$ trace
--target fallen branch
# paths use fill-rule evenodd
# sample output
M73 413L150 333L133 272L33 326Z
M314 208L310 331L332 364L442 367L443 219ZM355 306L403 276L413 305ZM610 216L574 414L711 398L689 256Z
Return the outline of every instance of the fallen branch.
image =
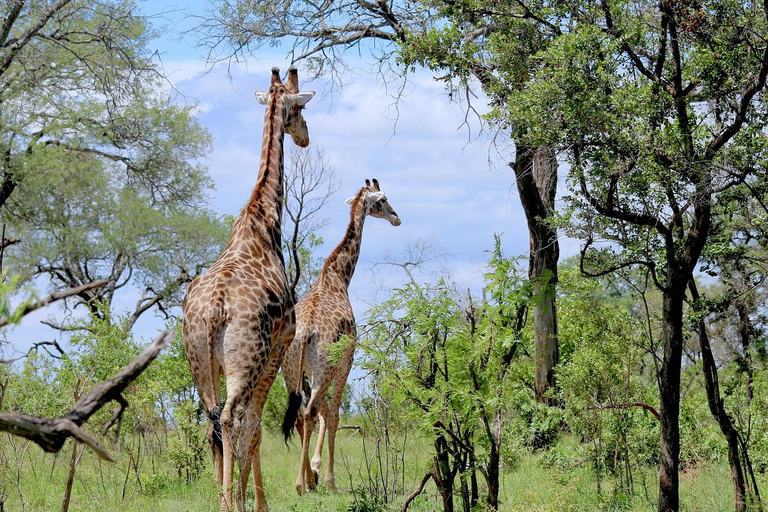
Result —
M401 512L406 512L411 502L422 492L424 487L428 481L434 477L433 473L431 472L425 474L420 483L419 487L408 496L405 501L401 510Z
M360 435L361 437L365 437L365 432L363 428L361 426L357 425L348 425L344 424L346 425L340 425L337 427L340 431L342 429L347 429L355 431L349 436L351 437L355 435Z
M45 451L55 453L59 451L68 437L73 437L90 448L103 459L110 461L115 460L99 443L96 439L85 432L81 427L92 415L112 400L118 401L121 411L126 403L121 393L136 379L168 344L174 336L173 331L167 330L159 335L140 355L111 378L99 384L77 402L71 412L62 417L49 419L9 413L0 413L0 430L29 439L37 444Z
M634 402L632 403L608 404L599 404L598 406L594 407L587 408L587 410L619 409L627 409L631 407L639 407L650 412L656 419L656 420L660 421L660 414L651 406L647 404L640 402Z

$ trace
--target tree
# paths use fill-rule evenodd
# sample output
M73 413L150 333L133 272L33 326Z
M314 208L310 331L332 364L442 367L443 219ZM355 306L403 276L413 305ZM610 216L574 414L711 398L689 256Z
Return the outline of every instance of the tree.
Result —
M765 109L763 98L768 65L768 51L763 40L768 9L764 4L716 2L705 3L665 2L658 4L608 2L575 4L566 12L540 10L531 14L536 22L557 26L562 35L536 56L542 64L525 87L512 95L509 123L527 122L529 143L551 145L563 150L571 165L570 178L575 193L570 197L572 234L585 238L581 267L593 275L602 275L629 266L646 266L662 294L662 361L659 375L661 446L658 510L663 511L679 509L679 403L686 290L703 251L713 233L713 205L725 190L754 176L767 151L763 133Z
M705 248L702 267L709 275L718 277L718 286L706 287L701 295L695 281L689 284L692 306L692 323L701 347L702 363L709 408L727 442L736 511L746 511L750 502L760 504L760 495L749 453L749 438L753 428L748 421L739 421L752 410L755 371L764 349L759 346L766 326L758 304L764 303L766 273L765 220L768 210L764 207L765 187L764 181L751 177L719 196L715 209L718 226L712 241ZM725 368L731 367L740 386L730 383L727 373L722 386L718 363ZM721 388L736 388L725 394L744 398L726 402ZM713 342L719 342L720 354L716 352Z
M523 316L531 294L518 270L516 261L503 257L497 237L487 276L487 299L478 303L471 297L463 297L443 279L434 284L420 284L412 280L393 292L392 297L370 311L370 330L361 345L365 354L362 366L370 372L373 388L380 390L380 399L391 402L393 414L403 414L409 423L415 424L433 441L434 453L433 462L417 490L406 499L404 511L429 480L433 480L442 498L444 512L454 511L454 496L460 497L463 511L474 510L481 502L498 511L501 461L501 452L506 432L504 424L511 391L516 387L508 371L515 360L522 342Z
M2 248L22 240L11 256L14 271L29 279L44 274L56 289L73 288L106 278L106 285L81 291L77 297L97 312L95 301L110 302L116 290L135 279L144 290L129 323L153 306L163 311L177 302L180 291L210 260L211 247L220 243L223 225L204 206L210 182L198 161L208 149L211 139L194 118L194 107L178 105L147 42L154 36L131 0L29 2L25 0L13 0L0 6L0 156L0 212L9 229L3 235Z
M339 188L337 175L321 150L314 146L310 151L302 150L292 147L289 153L289 162L285 169L286 196L282 230L287 235L283 245L286 256L286 268L289 278L290 287L296 297L304 296L314 282L322 267L322 261L314 258L313 250L322 245L323 241L316 233L328 224L326 219L319 216L320 210L326 205L327 201Z
M141 374L173 337L173 331L164 331L137 357L113 376L96 386L79 400L68 414L55 418L40 418L14 413L0 413L0 431L8 432L32 440L46 451L55 453L59 451L68 437L72 437L85 444L103 459L113 461L114 459L100 444L97 440L81 428L85 422L105 405L113 400L118 402L119 406L107 428L113 425L121 415L128 404L122 396L123 391Z
M77 301L86 304L93 315L102 316L103 304L111 304L116 293L129 286L138 287L142 295L127 319L125 327L130 329L142 313L154 308L167 316L171 307L179 305L186 285L217 257L226 240L229 225L205 207L189 206L171 201L155 201L114 174L114 170L102 167L98 161L83 158L71 159L62 153L59 159L47 164L48 171L31 173L25 178L23 187L9 199L0 215L12 232L23 233L19 243L7 251L6 269L30 279L45 275L56 289L75 288L94 281L106 281L100 286L81 291L76 297Z
M333 2L309 8L303 2L257 3L240 0L219 0L198 27L199 43L210 50L209 57L214 61L240 56L277 41L289 40L294 61L303 60L317 74L329 74L341 84L346 70L345 52L352 47L369 50L374 69L400 95L409 70L419 63L438 74L453 94L464 96L471 108L471 90L480 87L495 105L505 105L512 90L524 82L537 64L530 57L551 38L550 27L537 31L533 25L520 22L532 12L520 2L499 6L497 2L457 3L449 1L385 2ZM528 131L525 123L520 123L512 130L502 121L498 126L509 132L516 145L515 162L511 163L530 234L529 278L533 281L537 299L533 305L535 332L535 383L537 400L547 402L547 390L554 385L554 368L558 362L556 303L557 265L560 248L553 220L558 165L552 148L522 143L518 136Z

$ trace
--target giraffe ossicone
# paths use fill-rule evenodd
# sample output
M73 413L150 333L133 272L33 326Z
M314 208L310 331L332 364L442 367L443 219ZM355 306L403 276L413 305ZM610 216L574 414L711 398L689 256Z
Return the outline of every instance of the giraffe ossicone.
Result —
M228 512L234 509L233 494L234 464L238 465L237 508L245 511L246 489L251 470L255 487L255 511L267 509L260 463L261 417L267 394L274 380L285 352L294 337L295 321L293 298L289 290L281 250L281 222L283 206L283 178L284 136L287 132L299 146L306 147L309 143L309 133L301 110L315 93L299 92L297 70L292 67L284 84L277 68L272 68L270 93L256 98L266 104L259 171L251 196L234 223L231 236L222 254L206 273L193 280L184 297L182 335L186 354L204 409L210 420L208 436L212 448L219 492L219 510ZM221 376L226 379L226 396L221 406Z

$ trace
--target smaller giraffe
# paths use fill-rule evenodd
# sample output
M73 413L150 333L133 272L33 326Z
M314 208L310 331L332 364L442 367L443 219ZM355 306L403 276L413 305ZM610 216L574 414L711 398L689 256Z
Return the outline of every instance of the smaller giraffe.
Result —
M356 195L345 202L351 206L350 221L344 238L325 261L322 271L306 296L296 306L296 337L286 353L282 367L286 386L290 394L289 403L283 423L283 431L287 441L295 423L302 438L302 452L298 478L295 487L300 496L306 485L309 490L315 489L321 463L321 452L326 430L328 438L328 459L324 481L327 488L335 489L334 460L335 437L338 426L338 413L344 387L352 366L356 336L355 318L348 296L348 289L359 256L363 226L366 216L386 219L394 226L399 226L401 222L374 178L372 185L369 179ZM311 466L308 456L310 440L318 414L320 418L318 438ZM305 371L311 386L311 393L306 408L302 407L301 389ZM337 364L331 356L331 347L339 343L346 343ZM333 389L331 404L327 404L326 395L332 383Z

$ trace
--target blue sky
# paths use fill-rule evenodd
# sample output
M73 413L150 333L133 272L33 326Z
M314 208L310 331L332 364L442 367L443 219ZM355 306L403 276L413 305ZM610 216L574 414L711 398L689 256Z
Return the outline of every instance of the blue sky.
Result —
M447 270L460 289L470 288L478 294L494 233L503 234L503 246L507 255L524 254L528 251L528 233L511 171L505 163L513 159L510 146L492 147L489 142L490 133L481 131L478 121L470 118L471 134L465 125L464 107L450 102L444 86L434 81L428 71L416 72L396 111L385 88L366 72L357 73L341 91L328 94L328 83L321 80L309 83L303 80L299 63L300 89L319 91L304 112L310 130L311 144L323 150L342 183L323 214L330 221L320 234L326 242L318 254L327 255L343 236L350 216L343 200L355 194L367 178L377 178L403 223L398 228L378 219L368 219L365 226L360 260L349 290L358 322L363 318L367 305L376 301L383 289L406 281L404 274L392 269L374 271L374 265L386 257L403 261L408 244L427 241L446 256L434 261L428 270ZM200 123L212 133L215 144L205 163L216 186L211 192L211 206L221 214L236 215L247 199L256 180L265 108L257 103L252 93L268 88L270 67L277 66L285 72L290 64L287 47L272 48L247 62L210 68L204 60L205 52L183 37L182 31L191 25L183 17L187 10L200 14L203 2L191 2L178 11L175 2L152 1L142 4L142 10L152 18L164 35L151 44L158 51L166 72L179 94L179 101L197 104ZM52 307L27 317L8 338L20 348L31 342L56 336L38 322L58 313ZM163 325L162 320L147 312L136 326L137 335L149 340ZM566 255L578 250L574 243L564 243L560 251ZM126 309L133 306L137 297L122 297ZM475 104L482 113L483 103L480 97Z

